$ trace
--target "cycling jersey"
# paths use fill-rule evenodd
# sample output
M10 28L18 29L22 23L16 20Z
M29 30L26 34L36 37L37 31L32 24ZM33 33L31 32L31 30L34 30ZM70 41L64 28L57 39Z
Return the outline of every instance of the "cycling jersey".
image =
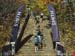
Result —
M35 37L35 44L37 44L41 42L41 35L40 37L39 35Z

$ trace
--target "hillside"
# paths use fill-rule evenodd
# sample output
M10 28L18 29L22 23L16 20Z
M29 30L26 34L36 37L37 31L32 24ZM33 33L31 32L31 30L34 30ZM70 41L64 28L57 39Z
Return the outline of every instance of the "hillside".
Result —
M5 45L6 41L9 41L12 35L11 33L13 25L14 20L15 18L16 12L19 6L23 4L25 5L25 9L21 18L23 18L20 22L21 22L20 27L19 34L20 33L21 30L24 23L25 15L27 14L26 7L30 7L31 11L33 11L36 15L40 15L41 11L42 12L47 16L49 16L48 5L48 4L52 4L54 7L56 11L57 20L59 31L60 42L63 43L64 43L65 50L69 53L73 53L75 48L75 33L74 35L75 31L75 8L74 4L75 6L75 1L73 0L72 0L70 4L70 2L65 3L64 0L37 0L39 1L35 0L31 1L33 0L19 0L21 1L15 0L10 0L12 1L8 0L1 0L0 3L0 48L1 50L4 45ZM33 33L33 35L21 48L16 55L17 56L23 54L21 55L25 55L25 53L32 54L34 54L34 36L36 35L37 31L36 32L37 26L35 20L34 21L33 16L30 17L32 18L30 18L26 27L23 34L21 41L25 39L28 35L32 35ZM49 21L48 22L47 18L41 23L39 23L40 27L41 30L44 36L46 44L44 45L47 45L43 48L43 52L41 50L40 53L45 53L44 54L47 52L50 56L50 53L56 54L55 53L52 47L53 47L52 42L52 36L50 35L51 31L51 28L47 29L49 28L46 27ZM30 51L32 50L33 52ZM18 33L18 37L19 35ZM26 51L27 49L27 53Z

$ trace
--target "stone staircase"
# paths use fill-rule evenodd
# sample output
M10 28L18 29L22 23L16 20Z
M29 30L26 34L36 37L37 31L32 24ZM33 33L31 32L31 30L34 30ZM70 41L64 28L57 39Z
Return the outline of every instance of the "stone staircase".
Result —
M51 29L48 29L45 27L48 22L47 20L46 20L39 24L40 25L40 29L42 32L44 36L43 44L43 48L42 49L37 51L36 53L35 51L34 38L35 34L36 36L37 30L36 32L37 26L36 24L35 26L35 22L33 18L31 16L31 19L29 21L27 26L25 30L21 41L27 36L30 34L34 34L21 48L15 56L56 56L54 51L53 48L52 40L50 34Z

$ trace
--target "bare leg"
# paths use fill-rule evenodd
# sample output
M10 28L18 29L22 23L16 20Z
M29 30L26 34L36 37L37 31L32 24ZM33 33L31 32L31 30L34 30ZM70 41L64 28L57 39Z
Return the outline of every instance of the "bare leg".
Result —
M36 45L35 47L35 52L39 51L38 50L38 47Z

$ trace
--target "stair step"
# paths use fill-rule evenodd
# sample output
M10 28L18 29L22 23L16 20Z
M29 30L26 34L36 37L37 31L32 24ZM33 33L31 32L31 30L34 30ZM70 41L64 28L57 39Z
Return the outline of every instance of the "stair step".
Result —
M24 32L25 35L21 38L23 38L22 41L24 38L24 37L28 36L31 32L32 33L35 35L31 37L22 47L15 56L55 56L57 55L54 55L54 50L53 49L52 40L50 34L50 30L52 29L46 29L45 26L48 22L47 21L47 20L41 23L40 24L40 29L42 32L44 36L45 41L43 42L45 43L43 47L43 48L36 52L35 51L34 38L34 37L37 33L36 28L37 30L37 26L34 21L32 17L31 20L30 18L27 26ZM32 21L34 22L31 22ZM32 24L34 25L31 25ZM30 28L31 28L31 29L30 30ZM34 30L33 31L33 29L34 29ZM53 54L53 55L52 55L52 54Z

